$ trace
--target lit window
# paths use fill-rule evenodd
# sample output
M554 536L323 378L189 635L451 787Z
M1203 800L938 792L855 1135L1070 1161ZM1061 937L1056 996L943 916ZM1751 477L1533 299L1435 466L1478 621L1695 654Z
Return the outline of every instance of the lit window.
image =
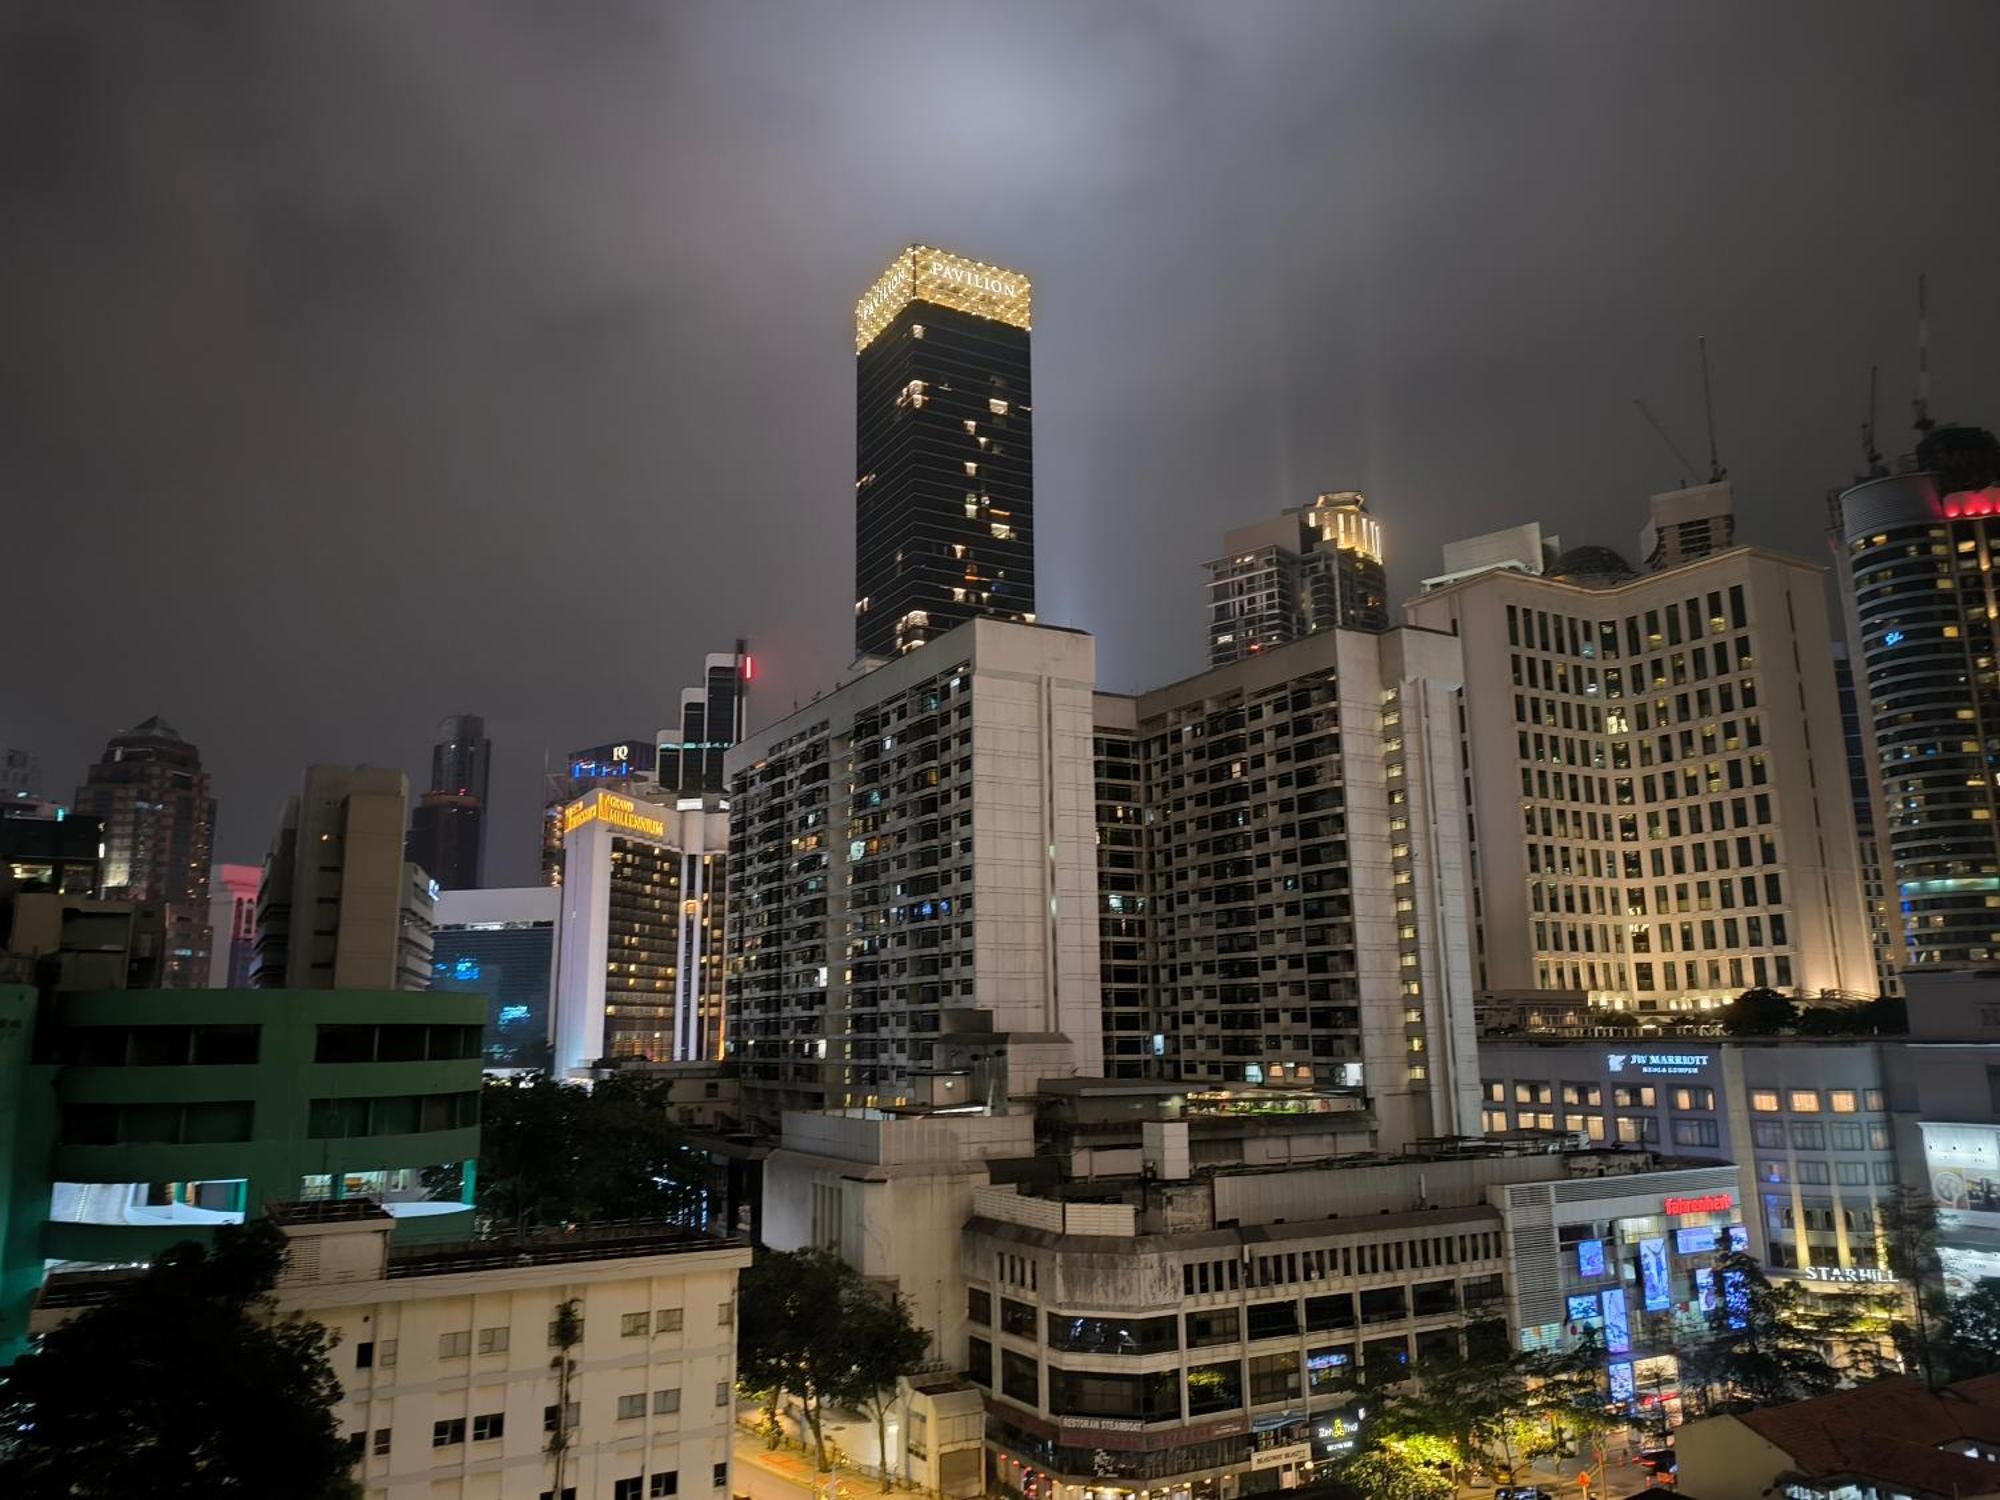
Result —
M1830 1090L1828 1096L1829 1107L1832 1112L1845 1114L1857 1112L1859 1103L1856 1091L1850 1090Z
M1820 1109L1820 1100L1818 1090L1791 1090L1790 1097L1790 1110L1794 1113L1818 1113Z
M1756 1112L1776 1113L1780 1110L1779 1094L1774 1090L1753 1090L1751 1094L1751 1109Z
M997 398L989 398L989 409L992 414L1003 416L1008 414L1010 406L1006 400Z

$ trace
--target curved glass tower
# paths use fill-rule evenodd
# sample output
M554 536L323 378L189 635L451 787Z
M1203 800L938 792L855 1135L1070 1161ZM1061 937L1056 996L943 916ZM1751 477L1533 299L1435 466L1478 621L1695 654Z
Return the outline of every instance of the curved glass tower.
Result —
M1993 569L2000 552L2000 442L1981 429L1944 425L1927 431L1902 472L1869 477L1841 493L1836 503L1837 546L1859 697L1871 729L1870 779L1880 846L1902 915L1905 965L1924 967L1991 961L2000 951L2000 678L1995 642L2000 593Z

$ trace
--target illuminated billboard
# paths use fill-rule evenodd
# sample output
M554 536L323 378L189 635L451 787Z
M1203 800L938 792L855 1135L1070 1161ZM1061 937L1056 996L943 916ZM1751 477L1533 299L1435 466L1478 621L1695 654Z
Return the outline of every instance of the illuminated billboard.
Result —
M903 250L856 306L856 351L863 351L911 301L921 301L986 318L1025 330L1031 329L1031 286L1024 274L920 245Z
M1659 1312L1671 1307L1667 1247L1664 1238L1654 1238L1639 1241L1638 1252L1642 1283L1644 1308L1649 1312Z
M1607 1353L1628 1353L1631 1347L1625 1295L1622 1289L1613 1289L1601 1293L1604 1322L1604 1340Z
M564 837L593 822L599 822L655 838L664 838L666 831L665 820L652 804L643 803L607 790L597 790L563 808L562 825Z
M1603 1241L1598 1239L1582 1240L1577 1247L1579 1277L1589 1279L1603 1277L1607 1272Z
M1921 1126L1926 1168L1933 1199L1944 1225L2000 1229L2000 1129L1995 1126L1925 1122Z

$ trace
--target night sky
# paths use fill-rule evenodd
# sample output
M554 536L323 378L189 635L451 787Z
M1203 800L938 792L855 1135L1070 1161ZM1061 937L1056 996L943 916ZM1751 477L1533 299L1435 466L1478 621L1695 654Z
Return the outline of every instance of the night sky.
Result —
M1718 431L1746 539L1823 557L1824 495L1856 466L1870 363L1882 364L1884 448L1907 447L1916 273L1930 272L1937 415L2000 425L2000 4L1909 3L1066 3L21 4L0 7L0 522L11 649L0 695L0 740L42 757L46 792L65 797L108 735L159 712L199 744L221 799L218 857L255 861L308 760L403 765L420 784L438 717L481 711L497 744L489 883L530 881L543 753L655 730L710 651L752 639L764 721L832 682L852 654L853 304L899 246L919 239L1027 272L1033 280L1040 616L1096 632L1103 686L1155 686L1203 664L1202 571L1225 530L1332 488L1363 488L1385 528L1394 585L1411 589L1448 538L1532 518L1632 554L1648 493L1682 477L1629 403L1642 394L1697 462L1704 450L1695 336L1710 337Z

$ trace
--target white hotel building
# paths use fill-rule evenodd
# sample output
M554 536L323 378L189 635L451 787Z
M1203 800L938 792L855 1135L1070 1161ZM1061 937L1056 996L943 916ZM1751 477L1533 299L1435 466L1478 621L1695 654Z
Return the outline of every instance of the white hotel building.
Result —
M1751 986L1769 986L1800 997L1874 995L1876 988L1821 567L1752 547L1736 547L1642 576L1604 547L1567 551L1544 574L1509 567L1446 581L1406 605L1409 622L1458 635L1464 647L1464 732L1480 921L1479 984L1484 991L1581 991L1595 1004L1644 1012L1717 1008Z
M655 802L600 787L562 809L564 862L553 1034L556 1075L570 1077L603 1058L709 1062L719 1058L722 1040L725 966L722 945L729 814L721 798L700 796Z

